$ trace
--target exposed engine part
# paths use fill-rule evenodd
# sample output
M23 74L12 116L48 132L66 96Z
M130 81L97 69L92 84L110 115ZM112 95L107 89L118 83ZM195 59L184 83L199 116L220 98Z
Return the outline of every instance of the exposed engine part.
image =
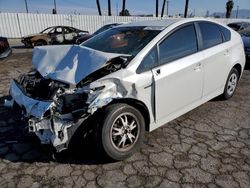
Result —
M63 88L64 89L69 88L69 85L57 81L53 81L50 79L46 79L41 76L38 72L33 70L34 71L32 71L25 75L21 75L18 80L19 84L20 84L27 95L32 98L36 99L47 100L51 100L59 88Z

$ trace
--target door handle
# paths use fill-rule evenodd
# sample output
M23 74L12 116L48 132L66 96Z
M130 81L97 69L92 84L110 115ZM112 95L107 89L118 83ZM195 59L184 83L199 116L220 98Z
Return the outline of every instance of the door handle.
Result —
M161 74L161 70L159 69L156 70L156 75L157 75Z
M201 67L201 63L199 63L195 65L194 70L197 71L201 70L202 66Z

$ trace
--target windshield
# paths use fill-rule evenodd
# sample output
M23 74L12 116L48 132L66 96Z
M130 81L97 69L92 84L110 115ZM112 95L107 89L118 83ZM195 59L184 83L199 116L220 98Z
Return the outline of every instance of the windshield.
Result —
M50 31L54 28L51 27L47 28L40 32L42 33L46 33L46 34L50 32Z
M115 53L126 54L134 56L143 48L157 35L162 31L158 30L151 27L119 27L117 28L113 28L103 32L96 36L81 44L84 46L100 51L111 53Z
M96 35L114 26L112 25L106 25L100 28L96 31L92 34L95 35Z

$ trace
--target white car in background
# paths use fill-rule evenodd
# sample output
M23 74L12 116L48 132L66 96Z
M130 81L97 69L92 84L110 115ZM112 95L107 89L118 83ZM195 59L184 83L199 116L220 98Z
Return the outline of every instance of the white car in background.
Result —
M152 131L204 103L220 95L226 100L232 97L245 66L245 58L243 45L240 35L228 27L216 22L204 19L185 19L181 20L163 20L139 22L124 24L101 33L78 46L52 46L35 48L33 58L33 71L20 77L12 82L10 90L12 101L6 101L6 104L16 104L22 108L25 115L29 120L29 130L37 135L43 144L51 144L59 151L66 150L72 137L83 127L88 127L96 133L98 146L110 157L116 160L121 160L133 154L139 146L143 139L144 131Z

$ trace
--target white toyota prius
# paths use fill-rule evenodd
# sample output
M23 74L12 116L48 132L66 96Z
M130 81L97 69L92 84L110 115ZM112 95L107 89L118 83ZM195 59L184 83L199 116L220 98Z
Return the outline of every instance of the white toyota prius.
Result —
M232 97L245 66L245 58L243 44L240 35L228 27L214 21L203 19L184 19L180 20L164 20L137 22L121 25L103 32L79 45L54 46L40 47L35 48L32 61L33 67L31 71L13 80L10 89L11 100L5 101L8 106L19 106L28 120L29 131L35 133L40 139L42 144L52 144L58 152L68 148L70 142L75 135L85 136L94 132L96 137L96 143L103 152L115 160L121 160L133 154L142 142L145 131L152 131L159 127L217 96L227 99ZM82 134L84 129L87 134Z

